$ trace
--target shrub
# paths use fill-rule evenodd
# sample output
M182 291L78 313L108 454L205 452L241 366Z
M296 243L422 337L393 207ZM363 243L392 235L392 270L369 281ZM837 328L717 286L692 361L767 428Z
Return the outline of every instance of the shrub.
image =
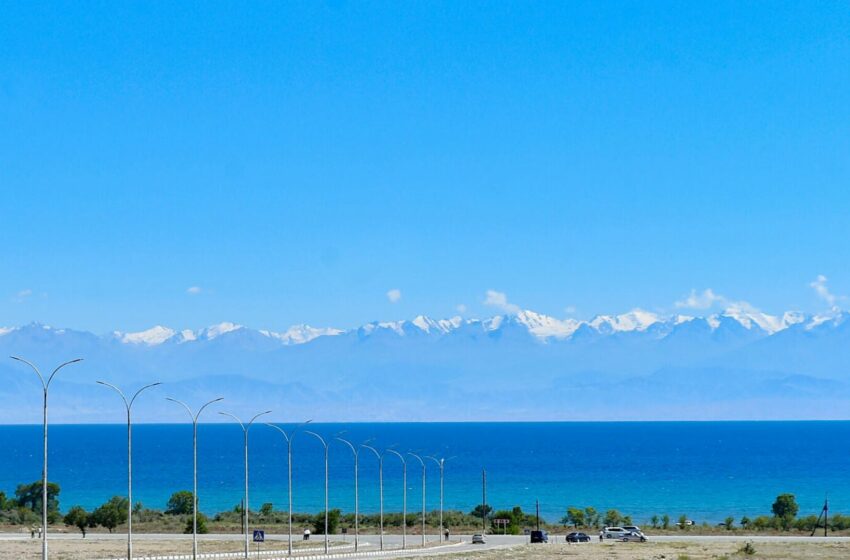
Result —
M738 551L739 554L750 555L754 555L757 551L751 542L746 542Z

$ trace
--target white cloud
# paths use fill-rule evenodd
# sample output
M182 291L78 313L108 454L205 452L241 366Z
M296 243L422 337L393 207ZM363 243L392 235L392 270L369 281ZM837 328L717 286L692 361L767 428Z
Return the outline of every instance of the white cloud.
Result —
M192 295L196 295L200 294L203 291L201 287L197 286L190 286L186 291L187 294Z
M690 296L674 303L677 308L704 309L708 309L716 304L724 305L730 303L728 299L721 295L715 293L710 287L699 293L695 290L691 290Z
M22 299L26 298L32 295L33 291L30 289L22 289L24 290L20 290L17 294L17 298Z
M817 276L816 280L810 283L810 287L814 289L819 298L823 300L833 309L837 309L837 301L844 299L842 296L836 296L835 294L831 293L827 286L828 278L823 274Z
M456 307L457 312L461 313L462 314L467 312L467 306L464 304L458 304Z
M402 294L400 289L390 289L386 294L387 299L392 303L397 303L402 298Z
M520 311L520 307L517 305L509 302L505 293L492 290L487 290L485 299L483 303L486 305L496 307L509 314L515 314Z

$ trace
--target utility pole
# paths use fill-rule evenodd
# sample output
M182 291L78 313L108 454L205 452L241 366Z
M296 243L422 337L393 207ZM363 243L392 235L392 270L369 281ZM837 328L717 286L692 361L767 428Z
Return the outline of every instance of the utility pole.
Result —
M539 504L539 500L536 500L536 530L539 531L540 529L540 525Z

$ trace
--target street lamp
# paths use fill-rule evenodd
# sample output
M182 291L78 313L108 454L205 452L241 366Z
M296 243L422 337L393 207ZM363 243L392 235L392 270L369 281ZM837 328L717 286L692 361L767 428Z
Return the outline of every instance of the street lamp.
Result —
M310 423L313 420L308 420L294 428L289 434L277 425L267 423L266 425L279 431L283 436L287 444L288 483L288 555L292 556L292 466L292 441L295 435L300 428Z
M188 405L181 401L166 396L166 400L182 405L188 411L193 427L193 555L192 553L193 560L197 560L197 507L198 503L197 492L197 430L198 420L201 413L207 406L216 402L223 400L223 397L216 398L208 402L201 406L197 413L193 413L192 409Z
M149 388L161 385L160 382L147 385L141 388L134 394L132 398L128 401L123 392L116 386L103 381L97 381L97 383L113 389L120 395L125 405L127 416L127 427L128 479L128 533L127 556L128 560L132 560L132 456L131 408L135 400L141 392Z
M406 528L407 506L407 470L406 461L402 454L392 449L387 449L386 451L395 455L401 460L403 467L403 506L402 529L402 549L406 549Z
M416 458L420 463L422 467L422 545L424 549L426 543L425 528L426 502L426 466L424 461L419 455L409 452L407 454Z
M444 470L445 462L455 457L437 459L432 456L425 457L432 460L439 466L440 480L440 512L439 517L440 531L440 542L442 542L444 537L443 514L444 484Z
M383 495L383 455L370 445L362 444L363 447L372 451L378 459L379 471L379 485L380 523L380 533L379 537L380 541L380 550L384 550L384 518Z
M328 554L329 543L328 528L329 505L328 498L328 443L318 434L311 431L305 430L305 433L309 434L315 437L320 441L324 448L325 478L325 504L324 527L324 550L325 554Z
M245 478L245 486L243 510L244 522L244 532L245 538L244 559L248 560L249 554L249 511L248 488L248 432L251 426L256 419L261 416L269 413L272 411L265 411L255 415L247 424L243 424L241 420L233 414L225 412L218 413L232 418L239 424L243 431L244 435L244 456Z
M58 371L64 367L71 364L82 361L80 358L65 362L56 367L45 382L44 378L36 366L25 359L11 355L11 359L24 363L31 367L38 376L42 384L43 390L43 461L42 484L42 559L47 560L48 556L47 529L48 493L48 483L47 479L48 467L48 424L47 420L48 408L48 395L49 385Z
M357 553L359 546L359 496L358 492L359 464L359 451L351 442L336 435L335 439L347 445L352 451L354 458L354 485L355 525L354 549Z

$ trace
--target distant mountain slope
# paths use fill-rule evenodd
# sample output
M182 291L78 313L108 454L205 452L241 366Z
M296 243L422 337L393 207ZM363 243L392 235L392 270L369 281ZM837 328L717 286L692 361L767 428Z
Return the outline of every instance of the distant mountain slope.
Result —
M0 353L27 357L46 369L70 357L83 357L86 361L62 372L51 395L51 418L61 422L118 421L116 397L92 383L100 378L131 387L158 379L166 384L138 408L141 421L183 421L180 412L160 398L166 394L196 402L206 397L225 396L227 408L245 414L258 408L273 408L282 419L314 418L328 420L532 420L549 419L843 418L850 385L850 322L845 312L817 316L792 313L776 316L733 309L708 317L660 316L639 309L618 316L598 316L588 321L562 320L528 311L482 319L416 317L410 321L374 322L349 330L298 325L280 333L223 323L196 331L159 326L137 333L114 332L103 336L36 324L0 328ZM0 361L0 423L38 422L40 410L36 376L10 359Z

